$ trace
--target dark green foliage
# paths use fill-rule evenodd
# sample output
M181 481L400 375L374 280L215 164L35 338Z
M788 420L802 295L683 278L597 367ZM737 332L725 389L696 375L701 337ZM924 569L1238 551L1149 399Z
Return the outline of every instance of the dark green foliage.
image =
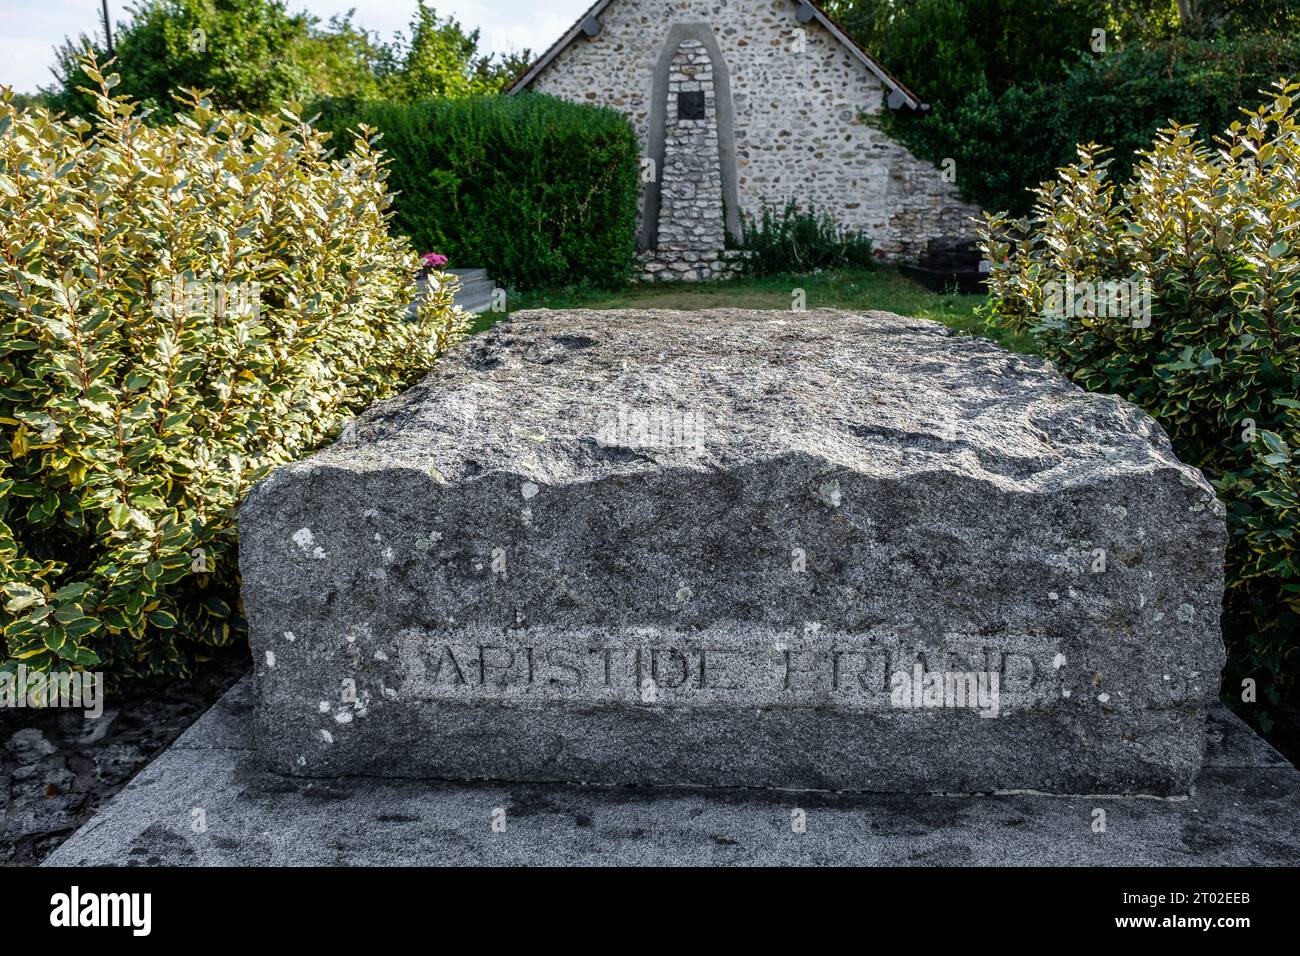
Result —
M998 96L1011 87L1060 82L1082 54L1095 55L1127 48L1158 46L1177 39L1226 40L1292 35L1300 32L1300 2L1293 0L1069 0L826 0L823 7L865 48L941 114L984 89Z
M1261 35L1230 40L1176 40L1145 47L1134 46L1102 56L1081 55L1061 81L1018 84L996 94L986 85L973 90L950 110L937 109L921 117L885 117L889 129L919 154L937 163L947 156L956 160L957 182L966 197L988 209L1024 215L1033 201L1027 187L1052 176L1054 170L1072 162L1077 143L1096 142L1113 148L1113 175L1126 177L1136 151L1146 147L1157 130L1173 121L1198 127L1205 138L1239 118L1238 104L1252 100L1280 76L1300 75L1300 36Z
M1180 15L1180 26L1184 32L1194 36L1209 36L1219 33L1231 36L1255 32L1270 32L1279 33L1300 30L1300 4L1293 0L1181 0L1178 4ZM1141 0L1128 0L1135 3Z
M363 124L383 134L378 144L391 159L389 185L397 191L395 229L411 238L420 251L438 251L450 257L450 266L484 266L497 281L519 289L566 284L608 286L627 280L633 265L639 182L639 145L628 121L615 111L569 103L550 96L526 94L403 103L327 101L317 105L317 127L333 132L337 152L345 153L354 137L348 132Z
M825 9L848 29L853 38L927 102L940 108L960 101L970 91L984 85L999 91L1014 83L1058 79L1064 72L1064 65L1089 48L1093 29L1108 27L1106 12L1093 0L830 0Z
M807 273L815 270L848 267L868 267L872 266L872 240L862 232L841 228L828 213L819 212L810 204L807 210L801 210L793 199L780 211L765 205L758 221L748 216L742 224L742 247L750 253L745 266L747 274L761 276L783 273Z
M1077 143L1097 142L1114 148L1114 174L1125 175L1133 152L1149 143L1156 130L1174 121L1214 132L1238 118L1237 108L1280 77L1300 75L1300 2L1293 0L1118 0L1100 5L1092 0L827 0L826 9L866 48L931 106L925 114L884 114L880 122L917 154L936 163L955 158L962 194L988 209L1024 215L1032 203L1028 188L1072 161Z

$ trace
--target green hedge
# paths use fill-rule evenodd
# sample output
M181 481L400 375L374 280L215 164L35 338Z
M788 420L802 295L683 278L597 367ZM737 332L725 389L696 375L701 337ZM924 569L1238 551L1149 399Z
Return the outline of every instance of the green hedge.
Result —
M954 107L919 117L885 117L887 128L919 154L937 163L950 156L957 161L957 183L966 197L987 209L1025 215L1034 200L1028 188L1053 177L1056 169L1073 163L1077 144L1095 142L1113 148L1112 176L1126 179L1137 150L1148 148L1156 131L1173 121L1198 127L1204 141L1240 117L1239 104L1253 101L1278 78L1300 76L1300 36L1264 35L1227 40L1206 41L1180 40L1143 47L1134 46L1101 56L1086 55L1075 63L1062 81L1014 85L999 95L982 86L973 90Z
M390 158L390 185L397 190L395 228L411 238L421 252L436 251L450 256L450 266L484 266L498 282L520 290L557 285L612 286L628 279L634 261L639 179L639 144L627 119L616 111L570 103L550 96L525 94L405 103L331 100L314 105L317 127L331 132L340 155L354 142L351 132L363 124L383 135L377 145Z

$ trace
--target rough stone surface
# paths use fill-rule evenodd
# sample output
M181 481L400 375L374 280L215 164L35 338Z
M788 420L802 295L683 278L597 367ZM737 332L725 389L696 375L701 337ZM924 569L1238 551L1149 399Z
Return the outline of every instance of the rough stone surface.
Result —
M879 313L695 312L523 312L465 344L420 385L366 413L346 442L277 471L251 493L240 515L241 565L254 654L263 753L277 771L312 776L356 774L929 792L1186 793L1201 763L1205 709L1215 700L1224 655L1218 627L1225 532L1221 506L1199 472L1176 461L1158 425L1121 399L1081 392L1040 359L1010 354L983 339L953 335L939 324ZM937 697L899 691L938 677L954 691ZM958 698L965 677L999 697Z
M585 788L567 785L464 783L347 778L336 780L290 779L264 771L252 748L253 689L247 680L236 687L46 861L49 866L118 865L699 865L1300 866L1300 774L1235 717L1217 705L1209 711L1207 758L1193 795L1185 799L1051 797L1027 794L968 796L801 793L733 789ZM1105 832L1095 830L1098 809L1105 813ZM204 809L202 829L196 827L195 808Z
M850 51L818 22L798 23L794 0L681 0L670 5L643 0L615 0L602 12L600 34L569 43L529 87L577 102L610 107L628 115L649 157L656 67L679 26L694 25L715 39L730 76L730 103L724 106L734 112L736 196L741 214L760 218L764 204L782 208L789 199L831 214L842 226L867 232L880 256L888 261L916 259L931 237L972 236L978 208L961 200L951 169L947 175L886 135L873 121L885 108L884 86Z

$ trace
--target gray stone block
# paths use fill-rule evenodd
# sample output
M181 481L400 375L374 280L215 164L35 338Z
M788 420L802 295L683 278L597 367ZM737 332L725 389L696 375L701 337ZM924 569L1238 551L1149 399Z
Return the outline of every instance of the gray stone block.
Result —
M1200 473L1176 461L1161 428L1130 404L1078 390L1046 364L927 322L882 313L705 311L520 313L462 346L420 385L368 411L347 440L276 472L252 491L240 514L241 566L255 658L260 752L276 771L309 776L346 774L926 792L1188 793L1203 758L1205 709L1215 700L1224 653L1218 627L1225 536L1222 507Z

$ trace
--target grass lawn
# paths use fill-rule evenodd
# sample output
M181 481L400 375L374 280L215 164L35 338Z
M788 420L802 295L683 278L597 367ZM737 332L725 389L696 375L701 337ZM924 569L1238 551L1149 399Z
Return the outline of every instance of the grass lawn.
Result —
M599 309L644 308L691 310L727 307L766 309L790 309L794 289L804 289L806 309L835 308L850 310L879 310L935 320L961 332L986 336L1013 351L1035 352L1031 338L988 327L973 311L983 300L982 295L936 294L900 275L897 271L885 267L869 270L855 269L800 276L792 275L739 279L719 282L638 284L616 291L561 289L511 294L507 300L510 312L535 308L565 309L570 308ZM493 324L501 315L489 312L476 317L472 330L476 332Z

